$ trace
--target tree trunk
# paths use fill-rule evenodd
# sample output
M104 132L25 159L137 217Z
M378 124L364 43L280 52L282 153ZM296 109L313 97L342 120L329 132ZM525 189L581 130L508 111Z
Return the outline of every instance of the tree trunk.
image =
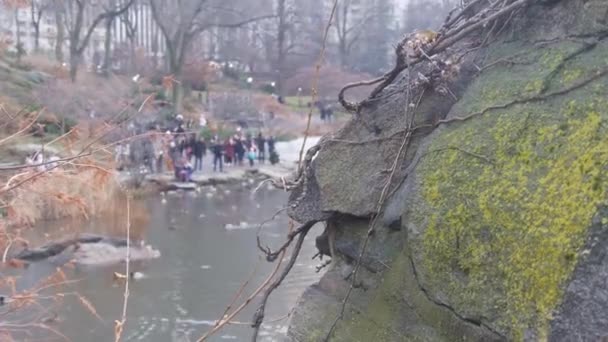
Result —
M130 46L129 44L130 53L129 51L130 56L129 67L130 72L134 73L137 72L136 57L136 44L134 36L130 41Z
M347 69L348 65L348 53L346 45L346 40L342 39L339 43L339 51L340 63L343 69Z
M14 17L16 28L16 42L17 60L18 64L21 60L22 55L23 51L23 48L21 40L21 29L20 24L18 18L18 10L16 7L14 10Z
M113 17L106 19L105 35L104 48L104 53L103 72L104 76L109 76L111 67L111 47L112 31Z
M55 48L55 56L58 62L63 63L64 59L63 50L63 43L65 38L65 34L63 22L63 14L58 9L55 13L55 19L57 28Z
M277 88L276 88L278 96L283 96L284 90L284 83L283 81L285 69L285 63L286 53L285 49L286 31L286 15L285 0L278 0L277 14L279 18L277 40L277 66L278 70L277 77Z
M341 67L345 70L348 66L348 59L349 55L348 42L349 31L348 22L350 7L350 1L342 3L341 12L339 9L336 14L336 26L338 38L339 56Z
M173 82L172 89L172 99L174 106L175 113L177 114L181 113L182 109L183 99L183 95L182 74L182 64L178 65L171 65L171 69L174 78L176 82Z
M80 62L81 57L79 52L74 48L70 47L70 78L72 82L76 82L78 69Z
M33 24L34 30L34 50L37 52L39 52L39 23L35 23L37 24Z

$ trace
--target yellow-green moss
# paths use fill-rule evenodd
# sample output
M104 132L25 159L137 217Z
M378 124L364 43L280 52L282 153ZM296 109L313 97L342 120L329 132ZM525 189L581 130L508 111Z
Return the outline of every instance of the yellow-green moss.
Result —
M542 328L561 298L562 286L571 274L597 206L606 198L608 183L604 170L608 167L608 135L605 128L607 102L599 100L580 107L573 101L564 106L560 114L542 116L540 112L524 114L528 107L518 106L501 116L481 120L490 128L485 141L478 143L458 139L460 129L454 129L437 140L430 149L452 144L478 154L491 153L492 163L454 149L442 150L431 155L420 165L424 198L431 210L423 242L424 266L434 283L444 285L458 306L482 305L485 310L498 311L499 325L511 331L514 338L519 339L527 327ZM468 125L463 135L469 135L473 125ZM567 118L560 121L554 120L561 117Z
M409 340L410 341L431 341L427 338L412 336L413 335L404 336L395 329L404 322L399 321L402 310L400 299L404 285L406 268L404 263L406 258L398 258L396 262L391 267L379 288L373 290L371 302L366 307L362 308L362 312L355 314L350 318L343 321L339 326L334 336L336 341L355 341L359 342L376 341L381 342Z
M562 84L567 86L572 85L575 81L579 80L584 73L583 69L577 68L573 68L575 69L567 69L563 70L562 75Z

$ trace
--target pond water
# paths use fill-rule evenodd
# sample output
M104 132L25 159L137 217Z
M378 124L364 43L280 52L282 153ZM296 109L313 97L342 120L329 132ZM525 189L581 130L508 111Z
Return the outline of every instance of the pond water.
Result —
M161 252L161 258L132 264L132 270L143 273L144 279L131 281L126 325L122 340L159 342L176 341L194 341L210 328L221 315L241 285L253 274L244 294L248 295L268 276L275 265L265 261L256 246L257 225L269 219L286 204L287 196L285 192L265 187L253 197L252 190L257 184L246 180L245 184L202 189L201 193L193 192L169 193L163 198L160 194L147 198L143 204L148 208L150 219L143 236L146 242ZM92 315L77 299L68 296L56 310L56 318L52 326L73 341L113 341L115 320L121 319L124 283L113 279L113 272L124 272L124 264L110 267L78 267L66 270L69 278L81 279L61 291L75 291L87 298L94 307L101 320ZM282 285L272 295L266 313L266 321L261 330L261 341L284 341L288 323L288 314L305 288L317 281L320 276L315 270L320 261L311 259L315 252L314 237L321 233L321 227L315 227L308 236L297 263ZM236 318L237 324L228 325L208 341L249 340L252 329L248 326L260 296ZM262 241L275 249L283 242L288 228L288 218L282 213L265 225L261 233ZM45 273L51 273L55 267L47 262L30 265L19 281L22 287L31 285ZM104 225L113 220L103 218L88 223L88 231L104 231ZM44 228L55 231L61 223L48 223Z

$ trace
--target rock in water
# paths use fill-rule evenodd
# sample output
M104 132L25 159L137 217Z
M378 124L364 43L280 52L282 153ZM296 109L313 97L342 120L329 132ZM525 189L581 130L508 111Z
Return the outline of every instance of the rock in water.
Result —
M145 276L142 272L131 272L130 277L135 280L140 280L146 277Z

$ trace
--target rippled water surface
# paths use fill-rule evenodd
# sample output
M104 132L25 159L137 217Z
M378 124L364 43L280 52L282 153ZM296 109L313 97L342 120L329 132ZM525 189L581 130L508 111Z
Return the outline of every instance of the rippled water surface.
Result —
M193 341L214 324L242 284L253 274L245 293L253 291L271 271L274 266L261 258L256 246L257 224L271 218L286 202L286 195L283 191L265 189L252 198L251 189L253 185L227 186L188 193L168 193L164 202L160 195L147 199L146 204L150 211L150 223L145 235L145 241L161 251L161 258L133 265L134 270L144 273L144 278L131 283L126 329L124 335L127 341ZM114 320L119 319L123 300L123 285L112 278L113 271L124 271L124 264L112 267L75 268L73 276L82 280L71 287L91 301L103 321L97 319L75 300L66 300L59 311L57 328L72 341L113 341ZM268 323L264 325L261 334L266 341L281 341L286 332L288 321L286 317L304 288L317 280L319 275L315 272L316 262L310 259L314 253L314 236L319 234L318 228L308 236L298 262L285 282L273 295L266 315ZM253 305L236 317L237 324L230 325L213 337L210 341L247 340L251 332L249 324L254 309ZM266 224L261 234L264 242L275 248L281 243L287 231L287 217L281 214L274 220ZM103 220L94 224L103 226Z
M287 203L287 193L264 186L254 197L252 191L259 181L245 180L241 184L202 188L199 192L174 192L152 196L139 203L148 209L150 219L145 228L142 238L161 253L161 258L131 265L132 271L141 272L145 277L131 282L126 325L122 340L159 342L178 341L195 341L220 318L240 287L249 279L242 296L247 296L257 288L271 272L274 266L264 260L256 245L256 234L259 224L272 218ZM80 280L57 291L78 292L90 301L99 318L92 314L74 297L66 296L61 304L42 314L53 318L48 324L72 341L114 341L114 322L121 319L124 283L113 278L114 271L124 273L125 264L108 267L86 267L64 268L68 278ZM262 341L280 341L284 339L288 323L287 316L304 289L318 280L319 276L315 271L318 261L310 260L315 252L314 237L320 234L320 227L315 227L308 236L296 265L281 287L274 292L266 312L266 321L261 330ZM235 323L228 326L209 339L210 341L249 340L252 329L248 326L260 296L235 319ZM263 242L275 249L282 244L287 233L288 221L286 215L282 214L265 224L260 236ZM46 261L32 264L19 278L18 288L29 288L39 283L41 278L53 273L56 266L52 262ZM66 234L68 225L78 223L50 222L33 229L31 239L34 245ZM84 224L81 230L105 233L116 231L116 225L127 221L123 218L105 217ZM276 145L284 161L294 163L302 140ZM241 304L245 298L240 298L237 303Z

